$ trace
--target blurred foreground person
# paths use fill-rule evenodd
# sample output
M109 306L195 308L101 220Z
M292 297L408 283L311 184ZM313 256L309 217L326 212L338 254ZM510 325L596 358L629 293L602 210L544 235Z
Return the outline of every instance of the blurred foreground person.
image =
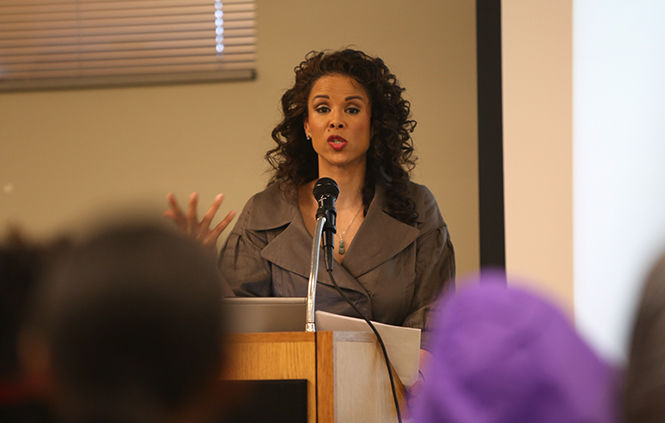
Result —
M653 267L645 283L637 310L631 339L627 366L625 371L622 398L622 420L626 423L661 423L665 421L665 254Z
M214 259L197 245L165 230L150 226L136 225L104 231L74 249L58 261L43 283L27 335L33 347L25 354L32 368L46 367L45 373L50 374L53 407L60 419L66 422L97 423L206 422L214 417L219 399L219 381L223 359L223 320L219 277Z
M47 262L58 249L56 244L49 246L38 246L24 241L18 235L0 246L0 412L0 422L42 423L51 421L51 416L44 401L41 381L27 378L22 369L18 355L18 346L19 334L27 313L28 308Z
M576 333L569 321L553 305L533 294L501 283L502 275L487 273L470 285L444 300L433 320L432 355L419 396L415 398L413 421L419 423L441 422L462 423L615 423L615 405L616 375L613 369L601 360Z

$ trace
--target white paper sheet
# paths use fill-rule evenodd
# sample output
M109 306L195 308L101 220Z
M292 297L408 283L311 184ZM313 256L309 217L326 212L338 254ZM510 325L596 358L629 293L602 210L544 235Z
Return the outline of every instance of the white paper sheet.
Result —
M421 333L420 329L396 326L380 323L372 321L382 338L392 365L403 384L408 387L417 381L418 376L419 356ZM363 319L349 317L323 311L316 311L316 327L318 331L341 331L372 332L371 329Z

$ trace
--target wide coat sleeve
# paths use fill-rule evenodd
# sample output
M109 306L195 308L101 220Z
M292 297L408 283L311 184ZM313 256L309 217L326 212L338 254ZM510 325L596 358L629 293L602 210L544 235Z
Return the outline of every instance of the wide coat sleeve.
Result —
M433 305L439 296L454 289L455 267L455 254L447 226L432 193L425 186L419 186L415 200L419 216L418 223L420 234L416 242L416 273L415 288L411 304L411 311L403 323L404 326L419 327L423 329L422 347L427 348L430 329L428 319Z
M219 259L219 266L222 280L232 288L236 295L243 296L272 296L272 287L270 263L261 256L261 251L268 243L268 232L250 229L253 213L258 212L255 209L256 195L248 201L240 215L236 224L226 241L221 251Z

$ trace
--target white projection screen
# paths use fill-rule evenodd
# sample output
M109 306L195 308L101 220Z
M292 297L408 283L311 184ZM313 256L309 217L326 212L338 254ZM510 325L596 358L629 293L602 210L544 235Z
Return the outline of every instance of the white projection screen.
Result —
M665 24L665 3L661 0L573 0L573 109L574 307L576 323L581 332L606 356L621 362L625 357L633 310L640 291L642 281L650 266L665 246Z

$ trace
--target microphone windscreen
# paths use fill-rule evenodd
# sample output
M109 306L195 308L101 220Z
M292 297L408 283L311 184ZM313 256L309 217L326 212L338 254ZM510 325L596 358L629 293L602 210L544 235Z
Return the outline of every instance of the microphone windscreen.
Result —
M313 190L313 194L317 201L325 195L332 197L336 199L339 194L339 189L336 182L332 179L327 177L323 177L318 180L315 184Z

